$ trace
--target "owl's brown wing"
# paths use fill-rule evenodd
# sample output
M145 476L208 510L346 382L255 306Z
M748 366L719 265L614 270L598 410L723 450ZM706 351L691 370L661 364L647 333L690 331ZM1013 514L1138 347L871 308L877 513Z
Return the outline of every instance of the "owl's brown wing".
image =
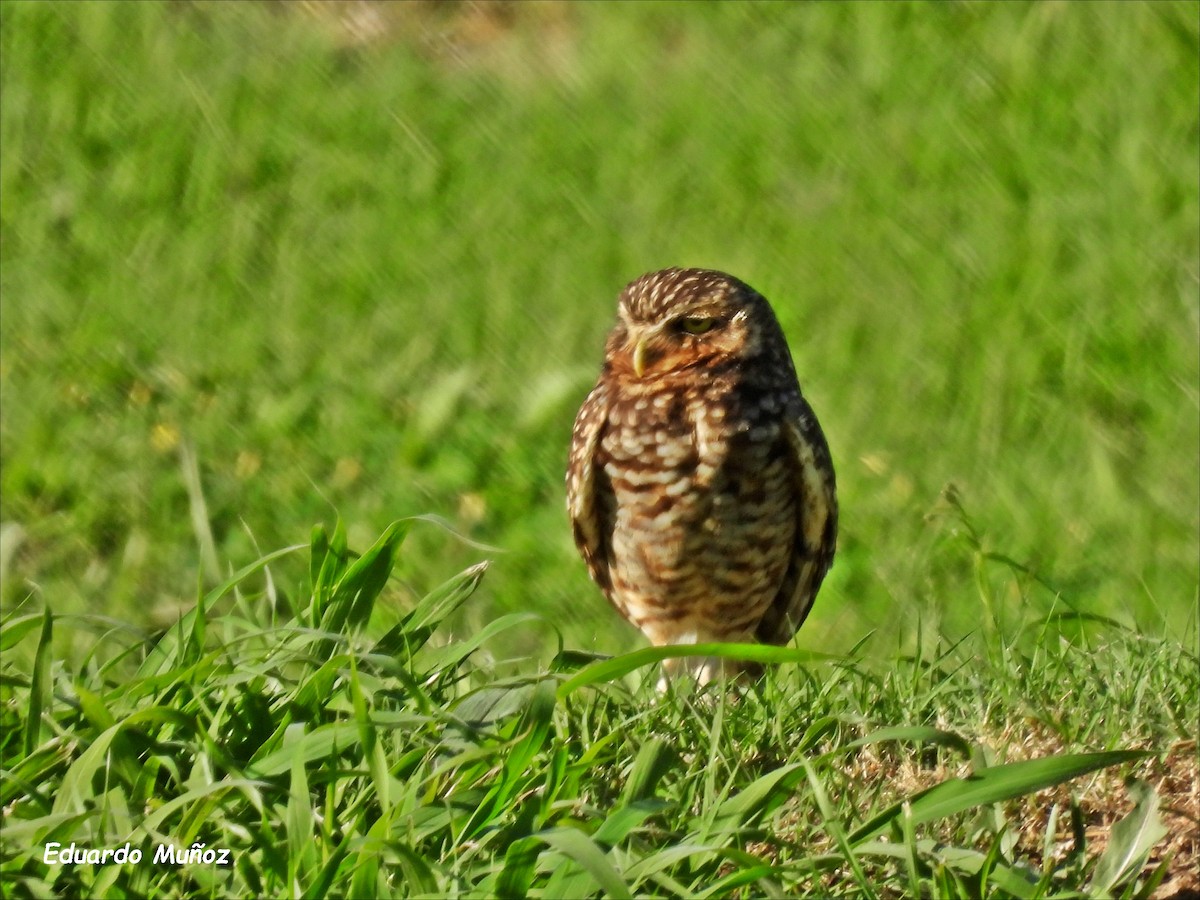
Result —
M757 636L763 643L784 644L791 639L807 617L822 581L832 562L835 549L837 525L837 505L834 471L825 439L810 408L801 399L798 410L784 422L785 443L792 465L797 515L794 550L780 590L757 629Z
M576 544L587 565L592 578L606 595L611 598L611 581L607 543L611 534L613 502L604 492L611 492L611 488L599 467L597 458L601 435L608 416L608 387L602 380L593 389L582 406L574 423L567 475L567 505Z

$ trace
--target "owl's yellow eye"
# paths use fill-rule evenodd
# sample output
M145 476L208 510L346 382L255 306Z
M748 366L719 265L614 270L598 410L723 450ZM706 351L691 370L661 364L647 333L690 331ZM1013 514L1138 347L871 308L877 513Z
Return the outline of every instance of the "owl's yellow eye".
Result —
M717 324L717 319L713 317L685 317L680 320L680 324L683 330L690 334L697 335L705 333L711 330Z

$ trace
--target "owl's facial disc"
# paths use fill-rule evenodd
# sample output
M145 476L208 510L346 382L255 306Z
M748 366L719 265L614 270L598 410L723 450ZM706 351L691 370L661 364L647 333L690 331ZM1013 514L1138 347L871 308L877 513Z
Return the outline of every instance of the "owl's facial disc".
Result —
M681 317L670 321L634 331L632 337L631 363L635 375L639 378L643 377L648 367L654 365L658 360L671 357L679 352L683 343L681 336L699 336L711 331L721 322L716 317Z
M741 361L758 346L757 333L747 312L747 304L753 300L753 291L728 276L705 270L667 270L646 275L627 286L618 300L619 321L611 336L609 350L611 363L627 377L641 380L674 373L692 372L726 361Z
M636 378L695 367L734 351L744 338L744 316L715 305L684 309L655 322L633 322L624 317L624 339L622 350L630 370Z
M635 376L640 379L645 375L648 369L655 368L657 363L662 357L666 348L661 334L662 328L658 325L638 325L630 325L625 349L628 354L629 363Z

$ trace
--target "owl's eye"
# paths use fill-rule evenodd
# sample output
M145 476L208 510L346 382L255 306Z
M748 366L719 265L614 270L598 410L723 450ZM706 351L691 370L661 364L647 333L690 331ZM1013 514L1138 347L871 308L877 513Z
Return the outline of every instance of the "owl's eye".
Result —
M718 320L714 317L684 317L679 320L680 327L686 332L695 335L703 334L709 331L717 324Z

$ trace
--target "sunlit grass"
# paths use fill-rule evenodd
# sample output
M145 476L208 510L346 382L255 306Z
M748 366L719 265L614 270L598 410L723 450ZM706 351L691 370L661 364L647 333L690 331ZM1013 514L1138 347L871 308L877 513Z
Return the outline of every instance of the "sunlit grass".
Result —
M1054 586L1051 593L1002 599L1018 622L1031 601L1043 613L1065 602L1157 633L1194 634L1198 484L1196 24L1187 4L1058 6L720 5L679 16L673 6L532 5L493 15L485 7L396 7L391 32L358 47L327 20L247 5L5 4L0 212L3 295L1 458L7 604L34 592L64 611L150 611L166 623L189 601L202 560L179 454L190 446L207 500L207 522L221 559L246 561L337 507L362 543L400 514L430 510L504 552L464 625L529 608L561 618L569 636L608 652L633 646L587 580L565 528L561 481L572 417L596 373L619 287L642 272L668 264L711 265L743 277L773 300L834 453L843 509L839 559L806 628L816 644L846 650L868 625L904 632L916 615L960 635L978 622L938 523L926 521L944 485L954 481L996 545ZM457 543L430 534L402 568L415 593L468 557Z
M389 626L376 623L391 569L411 522L399 522L361 556L348 550L342 530L315 532L309 555L313 588L293 600L261 590L268 567L301 547L266 556L218 588L164 634L143 636L93 617L11 614L0 627L3 647L36 647L32 676L5 662L3 878L6 896L133 894L143 896L496 896L769 895L1050 896L1075 890L1148 896L1180 854L1195 851L1180 828L1189 811L1171 808L1172 845L1152 781L1195 773L1185 738L1199 681L1196 660L1175 646L1106 628L1090 641L1064 640L1050 621L1037 642L1038 660L980 637L880 667L864 651L814 660L785 648L758 648L779 660L757 684L697 692L685 681L658 695L652 658L643 653L589 662L563 652L545 670L486 662L521 615L498 619L487 632L461 641L444 635L444 620L476 591L485 567L473 566L428 595ZM1107 674L1107 691L1157 700L1122 705L1122 717L1092 719L1083 730L1062 718L1061 696L1087 696L1097 688L1086 662L1099 653L1141 661ZM45 866L50 843L62 848L139 847L141 864ZM76 663L52 660L47 650L60 629L108 633L96 652ZM165 846L229 852L229 863L151 864ZM1133 807L1125 811L1115 780L1093 775L1111 767L1129 775ZM1045 790L1070 783L1072 790L1056 797ZM1012 741L1016 730L1038 741Z

